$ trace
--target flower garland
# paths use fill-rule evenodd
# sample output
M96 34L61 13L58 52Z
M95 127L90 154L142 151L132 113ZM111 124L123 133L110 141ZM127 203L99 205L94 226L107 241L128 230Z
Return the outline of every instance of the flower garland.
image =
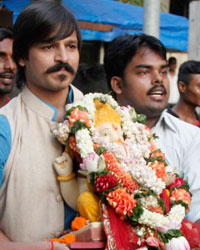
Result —
M147 245L152 245L152 236L156 243L154 246L158 246L162 249L164 244L169 243L172 238L177 238L182 236L180 229L181 223L189 209L191 197L187 183L175 174L171 167L167 165L166 161L164 156L157 146L154 140L154 136L148 128L143 124L136 122L137 116L132 108L120 108L116 101L109 95L96 93L87 95L82 99L67 105L66 115L67 119L63 123L58 125L54 132L60 142L67 145L75 152L79 154L82 160L80 166L87 174L90 183L103 200L109 204L122 219L127 221L134 225L137 234L140 240L139 245L143 242ZM101 137L95 130L95 113L96 109L94 101L97 99L103 103L109 104L120 116L123 141L120 145L115 142L109 142ZM163 234L163 228L167 228L167 230Z

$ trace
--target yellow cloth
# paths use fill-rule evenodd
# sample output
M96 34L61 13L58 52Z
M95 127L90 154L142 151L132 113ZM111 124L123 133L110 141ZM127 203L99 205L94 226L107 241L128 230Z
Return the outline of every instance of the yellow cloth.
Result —
M77 204L78 210L81 216L93 222L99 221L100 217L100 215L99 200L100 200L94 193L87 191L85 192L84 192L79 196Z
M118 123L121 127L121 122L120 115L107 103L103 103L101 102L97 99L94 100L96 109L95 116L95 126L97 126L103 123L109 122L110 123Z

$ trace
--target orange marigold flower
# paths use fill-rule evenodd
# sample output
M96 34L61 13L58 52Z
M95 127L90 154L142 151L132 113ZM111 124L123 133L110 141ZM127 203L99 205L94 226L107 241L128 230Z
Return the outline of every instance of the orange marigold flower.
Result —
M147 208L149 211L161 214L163 214L163 211L161 207L159 206L153 207L155 206L149 205L148 204Z
M50 241L56 242L59 242L65 244L69 244L76 241L76 238L74 234L70 233L71 234L68 234L61 238L54 238Z
M174 189L171 195L170 200L173 201L178 201L182 200L185 203L189 205L191 201L191 196L189 192L182 188L178 189Z
M69 139L69 147L74 151L78 153L79 153L79 149L77 148L75 136L70 136Z
M162 162L160 162L156 160L157 161L155 161L150 165L151 167L155 172L157 177L163 179L161 180L165 181L166 175L166 171L165 164Z
M111 191L108 195L107 193L107 198L106 198L109 204L115 209L116 213L123 216L124 217L127 213L130 215L132 215L132 210L135 206L136 204L136 200L129 194L123 189L120 189L120 188L113 191Z
M137 182L133 179L132 179L131 175L126 172L121 165L120 167L114 155L110 153L106 152L104 152L103 155L106 163L106 167L117 179L120 185L120 186L125 188L127 192L131 193L136 190L138 186Z
M68 116L68 121L70 126L74 126L73 125L75 121L80 121L84 123L85 123L88 128L90 127L90 124L88 116L88 112L85 110L79 110L76 106L72 112L70 116Z
M71 226L71 228L73 231L78 230L87 224L86 221L86 219L85 218L80 216L81 217L77 217L72 221Z

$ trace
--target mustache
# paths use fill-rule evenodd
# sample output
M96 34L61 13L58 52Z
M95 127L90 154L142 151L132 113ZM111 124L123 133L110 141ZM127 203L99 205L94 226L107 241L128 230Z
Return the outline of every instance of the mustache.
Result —
M2 72L0 72L0 77L4 77L5 74L12 74L14 78L15 73L13 72L15 71L10 70L6 70Z
M63 68L69 72L70 73L75 74L75 71L72 67L72 66L67 63L57 63L57 64L53 66L48 68L45 73L48 74L59 71L59 70Z
M154 85L147 93L147 95L150 95L152 91L153 91L158 88L162 88L163 89L163 93L166 94L167 94L167 91L164 85L162 84L156 84L158 85Z

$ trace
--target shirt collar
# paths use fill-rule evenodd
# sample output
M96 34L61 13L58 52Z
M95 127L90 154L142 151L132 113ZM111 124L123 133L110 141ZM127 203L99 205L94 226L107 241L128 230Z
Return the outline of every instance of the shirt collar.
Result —
M25 104L31 109L35 112L51 121L55 121L57 116L57 108L56 108L50 104L41 99L36 96L29 90L27 86L25 86L22 91L22 98ZM73 101L73 91L70 85L69 87L69 91L68 98L66 102L66 104L74 102Z
M175 132L176 132L174 128L173 121L175 119L179 119L175 117L167 112L167 109L165 109L161 114L161 115L158 121L154 127L152 128L152 132L155 129L159 135L159 130L163 128L167 128Z

